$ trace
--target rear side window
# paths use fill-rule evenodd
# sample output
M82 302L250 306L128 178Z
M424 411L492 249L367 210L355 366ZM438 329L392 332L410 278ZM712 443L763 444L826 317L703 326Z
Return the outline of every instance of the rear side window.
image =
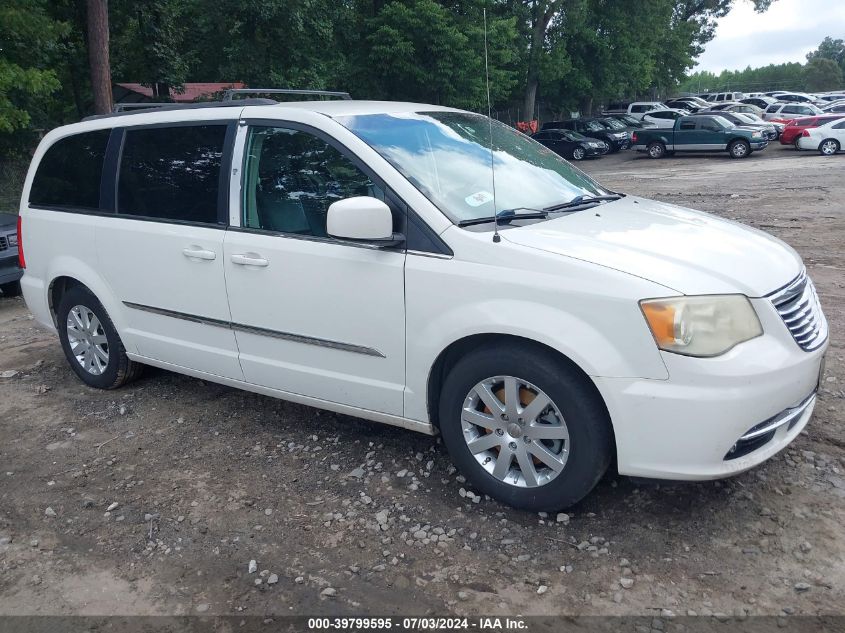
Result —
M687 120L685 120L681 122L680 127L681 130L694 130L696 125L695 121Z
M774 105L770 105L765 112L772 113L778 112L780 106L776 104L772 104Z
M218 193L227 124L203 125L127 129L124 141L118 179L117 213L121 214L183 222L216 224L218 220Z
M73 135L60 139L47 149L39 164L33 180L29 201L30 205L69 208L90 209L95 210L99 208L100 184L105 153L110 133L109 129Z

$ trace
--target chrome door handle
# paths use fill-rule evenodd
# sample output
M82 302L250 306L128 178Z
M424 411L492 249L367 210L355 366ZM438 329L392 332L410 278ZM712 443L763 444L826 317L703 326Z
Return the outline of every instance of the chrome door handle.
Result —
M262 267L266 267L270 264L268 260L253 254L232 254L231 259L232 263L239 265Z
M184 248L182 252L185 257L204 260L216 260L216 252L196 247Z

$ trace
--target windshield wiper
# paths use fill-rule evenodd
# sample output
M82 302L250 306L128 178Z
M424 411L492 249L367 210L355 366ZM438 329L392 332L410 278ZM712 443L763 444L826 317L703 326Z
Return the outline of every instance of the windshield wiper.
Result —
M514 219L544 219L548 217L547 211L543 210L525 207L518 207L516 208L508 209L497 212L495 217L491 216L468 219L459 222L457 226L463 227L491 222L507 223Z
M579 207L585 205L596 203L603 201L612 201L621 199L624 194L618 194L595 196L591 196L586 194L584 195L580 195L567 202L543 208L545 212L552 212Z

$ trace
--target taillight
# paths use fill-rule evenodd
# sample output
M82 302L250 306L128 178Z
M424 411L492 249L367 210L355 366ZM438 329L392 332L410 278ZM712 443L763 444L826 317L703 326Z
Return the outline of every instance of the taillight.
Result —
M631 139L632 143L636 143L637 141L637 134L634 130L631 135Z
M19 266L23 269L27 268L26 267L25 257L24 254L22 232L22 219L20 214L17 219L17 242L18 254Z
M807 137L811 136L808 129L804 129L802 132L802 136Z

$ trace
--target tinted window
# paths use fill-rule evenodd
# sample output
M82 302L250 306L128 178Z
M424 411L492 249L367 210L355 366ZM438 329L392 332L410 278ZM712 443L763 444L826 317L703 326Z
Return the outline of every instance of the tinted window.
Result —
M680 130L694 130L695 128L695 121L687 120L680 122Z
M99 209L100 184L104 155L111 130L100 130L66 137L53 144L45 153L37 169L30 194L30 204L37 205Z
M640 113L645 112L650 109L651 109L650 106L642 105L631 106L631 111L635 113Z
M766 112L770 113L774 113L778 111L780 107L780 106L776 104L772 104L774 105L770 105L767 109Z
M252 127L250 131L245 158L244 183L243 226L253 228L322 237L327 237L326 222L328 207L338 200L359 196L369 196L384 200L384 192L348 158L335 148L312 134L291 129L272 127Z
M221 164L226 130L226 124L212 125L182 126L134 129L126 131L119 173L118 190L118 214L203 223L218 223L218 196Z
M833 129L845 129L845 121L843 121L832 126Z

